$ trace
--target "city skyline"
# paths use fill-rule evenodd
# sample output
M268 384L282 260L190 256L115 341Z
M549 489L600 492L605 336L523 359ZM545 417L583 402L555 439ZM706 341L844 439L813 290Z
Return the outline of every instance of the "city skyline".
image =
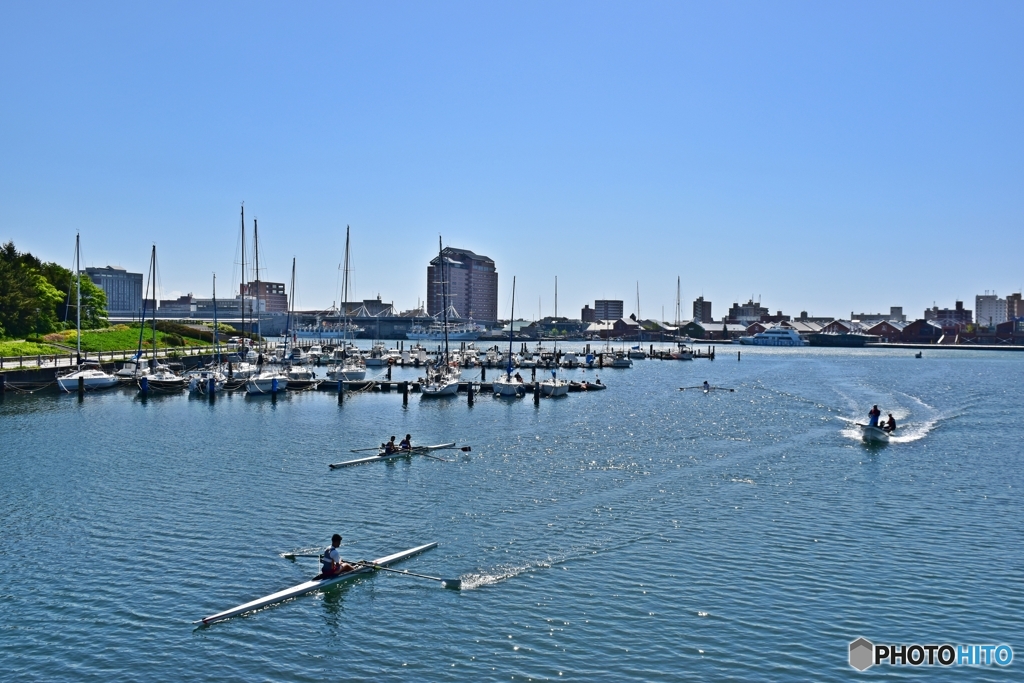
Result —
M144 272L152 242L160 252L161 298L208 293L213 271L226 292L238 287L238 205L259 218L267 280L289 283L292 256L298 258L297 304L304 309L326 308L335 300L346 225L352 225L353 300L380 296L406 311L427 298L423 272L438 242L488 255L499 271L498 317L507 318L513 275L517 279L516 309L525 317L554 314L554 277L559 277L559 314L573 316L595 299L621 299L633 313L639 280L641 317L674 320L677 275L682 278L682 318L699 295L714 303L716 312L752 298L771 310L824 316L901 306L911 316L992 290L1003 296L1021 290L1023 135L1014 118L1021 107L1024 12L1018 4L884 3L843 6L536 4L482 6L448 3L426 8L234 5L158 8L7 5L0 9L0 76L6 95L0 109L0 239L47 260L69 265L76 230L82 230L83 265Z

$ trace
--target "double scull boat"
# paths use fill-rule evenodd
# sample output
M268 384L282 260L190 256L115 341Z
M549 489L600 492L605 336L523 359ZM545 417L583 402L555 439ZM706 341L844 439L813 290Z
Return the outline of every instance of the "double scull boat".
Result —
M292 587L240 605L204 618L193 623L207 625L221 621L274 604L278 603L316 591L324 589L360 576L373 573L375 566L385 567L436 547L438 543L429 543L374 560L370 563L364 563L356 569L328 579L314 580L307 581Z
M331 464L328 466L333 469L354 465L409 456L426 453L430 451L442 449L451 449L456 447L456 442L429 446L419 446L404 450L399 450L389 454L380 449L378 454L348 461Z

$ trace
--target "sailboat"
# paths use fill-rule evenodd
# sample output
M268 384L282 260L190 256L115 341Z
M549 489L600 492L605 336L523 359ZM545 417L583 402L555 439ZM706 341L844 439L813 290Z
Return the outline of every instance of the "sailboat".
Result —
M567 396L569 387L568 382L557 377L557 361L551 371L551 378L540 382L540 392L542 396L552 397ZM555 282L555 316L557 320L557 276ZM566 354L572 356L571 364L567 367L575 367L577 363L575 354ZM557 340L555 343L555 358L558 359L557 346Z
M213 273L213 289L212 296L214 317L213 324L213 341L215 352L213 363L207 367L194 370L186 374L189 380L189 393L208 395L219 393L225 386L227 378L220 369L221 359L219 339L219 329L216 290L216 274Z
M249 378L246 383L246 390L248 395L262 395L271 394L287 389L288 383L288 376L279 370L271 366L261 370L256 375ZM263 343L260 326L260 281L258 251L258 225L254 218L254 258L256 293L256 339L261 351L260 355L262 359Z
M441 279L442 302L444 331L444 354L436 360L436 364L427 368L428 376L422 386L422 397L430 397L453 396L457 394L461 373L457 364L452 362L449 350L448 325L447 316L448 312L447 279L445 275L443 248L441 237L439 235L439 271Z
M512 375L513 365L513 361L514 315L515 291L515 277L513 278L512 301L510 319L510 328L509 351L506 357L506 373L496 379L492 384L495 397L515 397L525 394L525 387L521 378Z
M77 390L80 379L85 389L90 390L108 388L116 385L118 381L116 377L103 371L98 363L81 363L81 288L80 243L80 236L76 233L75 265L76 289L76 328L77 358L79 362L77 369L57 378L58 385L61 390L69 393Z
M346 241L343 271L342 302L341 302L343 318L342 333L342 339L340 351L336 349L334 353L338 363L329 367L327 375L329 379L336 381L361 381L365 379L366 373L366 366L356 350L350 348L347 336L350 327L348 319L348 308L346 304L348 297L348 285L350 266L350 228L346 225Z

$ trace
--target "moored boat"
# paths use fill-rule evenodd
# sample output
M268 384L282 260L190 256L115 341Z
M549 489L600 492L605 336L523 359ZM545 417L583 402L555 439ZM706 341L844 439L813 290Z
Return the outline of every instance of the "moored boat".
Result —
M737 341L742 344L760 346L799 347L808 345L808 341L803 339L795 330L779 326L775 326L749 337L741 337Z

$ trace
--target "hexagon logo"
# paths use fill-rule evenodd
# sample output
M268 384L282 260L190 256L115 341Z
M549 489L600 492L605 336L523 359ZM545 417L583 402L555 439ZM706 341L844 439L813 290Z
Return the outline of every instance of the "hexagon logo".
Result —
M871 642L861 637L856 640L851 642L849 646L849 665L860 671L864 671L873 665L873 651L874 647Z

